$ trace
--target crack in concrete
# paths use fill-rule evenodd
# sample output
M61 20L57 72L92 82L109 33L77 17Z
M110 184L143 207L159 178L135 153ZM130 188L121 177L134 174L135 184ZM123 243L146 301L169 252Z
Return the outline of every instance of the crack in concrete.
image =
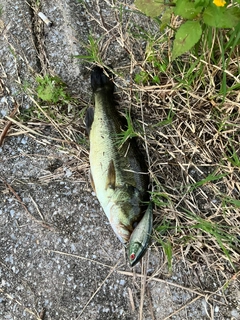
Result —
M38 12L40 11L40 2L39 5L34 1L30 1L29 3L28 1L30 16L31 14L31 24L33 41L36 51L36 62L37 72L43 74L45 74L48 66L48 61L46 53L43 39L44 37L44 32L43 23L38 16Z

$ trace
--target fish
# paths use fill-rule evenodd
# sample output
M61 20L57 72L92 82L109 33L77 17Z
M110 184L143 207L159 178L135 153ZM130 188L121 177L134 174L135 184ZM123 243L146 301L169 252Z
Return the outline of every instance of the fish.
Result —
M107 74L104 69L97 66L91 71L91 85L94 97L94 108L90 107L87 111L85 122L89 136L90 144L89 158L90 162L90 180L94 191L108 219L113 230L118 238L123 244L126 247L134 230L143 217L146 210L146 204L149 200L149 194L148 190L149 182L149 176L147 167L142 154L134 137L119 145L119 136L123 131L126 124L116 107L114 100L114 85L111 73Z
M148 247L151 238L153 223L153 205L151 201L150 201L146 211L143 217L134 230L130 238L129 244L128 247L128 255L129 263L131 267L135 266L138 263L145 253Z

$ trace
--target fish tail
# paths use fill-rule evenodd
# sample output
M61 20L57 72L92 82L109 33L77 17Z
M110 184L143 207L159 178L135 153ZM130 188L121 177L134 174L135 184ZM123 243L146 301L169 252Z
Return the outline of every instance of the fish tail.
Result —
M113 93L114 89L114 84L111 78L112 78L110 73L107 74L109 74L109 78L104 72L104 69L100 67L97 66L93 68L91 74L91 85L93 92L99 91L103 89L109 91Z

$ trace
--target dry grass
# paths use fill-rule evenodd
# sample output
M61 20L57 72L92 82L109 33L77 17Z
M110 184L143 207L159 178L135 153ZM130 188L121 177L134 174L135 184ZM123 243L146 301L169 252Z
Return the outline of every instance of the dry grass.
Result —
M240 107L239 91L234 89L240 86L239 69L239 54L237 46L231 54L224 74L220 49L224 50L224 44L216 31L212 31L211 37L215 41L208 51L203 39L201 56L187 54L176 61L170 62L172 29L161 34L155 31L154 24L142 26L138 15L128 12L122 22L118 15L118 25L106 31L106 23L101 19L95 21L105 34L102 38L102 43L98 41L100 65L108 48L101 46L114 34L120 44L129 55L129 63L119 68L115 68L118 91L121 96L120 107L122 111L129 105L133 112L137 130L142 139L142 143L147 153L152 183L152 198L156 204L154 237L156 243L171 244L168 254L175 256L180 255L192 264L202 261L212 268L224 270L238 270L240 258L239 241L240 219L240 151L239 142L240 119L239 115ZM229 40L226 32L224 41ZM178 21L171 21L175 26Z
M88 14L102 34L100 41L93 41L99 65L109 51L113 36L128 55L128 62L115 69L117 90L121 111L129 106L133 112L135 124L148 158L152 187L152 198L156 204L154 239L162 244L170 242L173 256L180 255L192 262L203 261L215 268L232 270L239 267L240 256L239 247L240 205L239 201L240 185L240 155L239 140L240 120L239 116L240 104L239 90L230 90L224 95L219 92L223 75L221 53L216 53L215 65L212 61L213 48L199 57L189 53L177 61L170 62L172 29L159 34L157 25L150 21L150 25L137 14L130 10L121 15L117 5L114 12L117 23L112 27L101 16L99 6L95 17L90 11ZM13 127L5 133L4 128L9 129L10 117L0 121L3 134L16 135L24 133L34 136L39 142L48 144L44 131L46 125L52 126L51 142L66 152L75 156L78 164L73 161L71 171L84 172L84 178L88 169L88 143L83 121L87 101L81 101L82 108L77 107L78 99L72 99L66 102L60 99L58 103L41 102L32 88L24 87L32 102L33 108L20 113L12 119ZM233 87L240 82L238 70L238 48L233 52L226 71L227 82ZM212 36L216 43L220 41L216 32ZM91 53L92 47L86 49ZM141 74L140 80L135 76ZM179 22L173 21L173 25ZM138 85L134 80L138 79ZM47 179L51 179L51 173Z

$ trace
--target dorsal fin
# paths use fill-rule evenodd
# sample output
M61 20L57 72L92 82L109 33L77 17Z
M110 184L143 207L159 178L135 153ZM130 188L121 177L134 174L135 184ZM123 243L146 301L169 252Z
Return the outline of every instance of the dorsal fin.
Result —
M91 107L90 106L87 110L85 118L85 123L88 134L89 136L90 134L91 127L94 119L94 109Z
M114 163L112 159L109 164L107 178L106 185L105 189L109 188L109 187L113 189L115 189L116 181L116 173Z

